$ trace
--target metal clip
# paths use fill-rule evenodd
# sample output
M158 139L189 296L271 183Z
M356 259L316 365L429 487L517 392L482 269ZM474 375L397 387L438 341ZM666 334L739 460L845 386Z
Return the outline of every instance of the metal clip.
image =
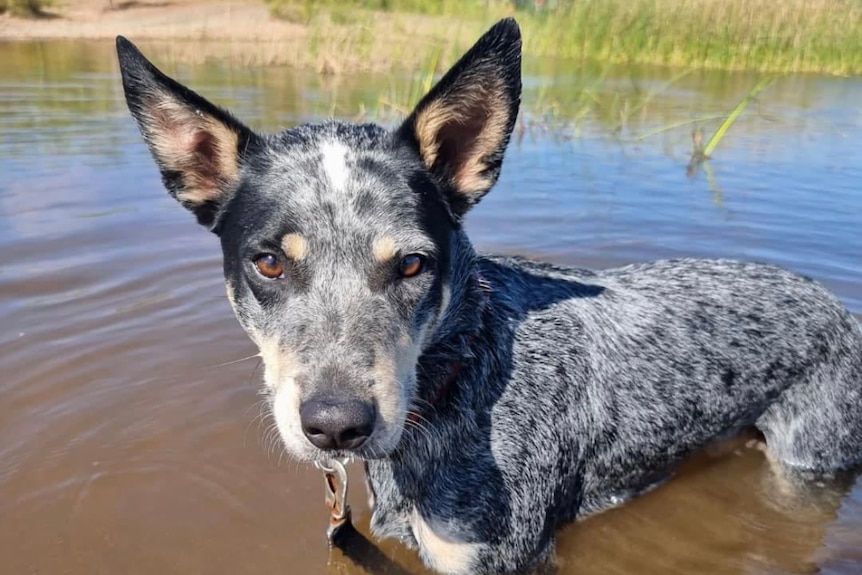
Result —
M348 476L344 465L345 461L333 459L322 461L315 461L314 465L324 473L325 495L325 502L330 511L330 521L326 533L328 541L332 545L340 530L351 522L351 510L346 501L347 497Z

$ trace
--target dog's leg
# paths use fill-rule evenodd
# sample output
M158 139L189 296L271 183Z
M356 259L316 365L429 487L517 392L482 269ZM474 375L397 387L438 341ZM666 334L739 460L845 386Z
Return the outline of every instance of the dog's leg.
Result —
M862 334L854 319L847 314L840 330L833 334L833 351L825 362L812 371L806 380L793 385L758 419L757 426L764 434L770 454L775 460L794 470L824 473L846 469L862 463Z

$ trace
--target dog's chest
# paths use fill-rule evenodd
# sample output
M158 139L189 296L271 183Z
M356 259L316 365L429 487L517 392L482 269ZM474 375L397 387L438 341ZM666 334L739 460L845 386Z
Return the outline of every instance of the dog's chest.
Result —
M376 463L365 465L366 480L369 502L369 506L372 510L371 529L376 536L383 538L396 538L411 547L417 547L417 541L414 535L411 520L415 507L415 500L405 495L399 487L392 470L390 466Z
M419 501L407 495L400 489L390 469L369 470L365 468L369 481L369 497L373 512L371 523L372 532L377 536L396 538L409 547L417 549L427 565L441 572L454 573L468 572L479 556L482 548L481 544L471 543L458 536L459 529L446 520L434 515L433 511L420 511Z

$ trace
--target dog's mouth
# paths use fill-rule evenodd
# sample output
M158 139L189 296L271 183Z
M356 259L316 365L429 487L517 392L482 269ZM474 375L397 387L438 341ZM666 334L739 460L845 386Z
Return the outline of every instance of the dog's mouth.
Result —
M324 464L328 461L334 459L350 462L357 461L379 460L389 457L395 450L400 441L400 432L397 438L393 439L384 438L381 442L375 437L371 437L358 447L351 449L321 449L306 441L308 450L303 453L296 453L290 450L297 458L307 460L313 463L320 463Z
M325 463L330 460L335 459L349 462L358 461L378 460L387 458L391 455L392 450L386 449L371 444L366 445L354 450L323 450L315 449L315 452L311 459L312 463Z

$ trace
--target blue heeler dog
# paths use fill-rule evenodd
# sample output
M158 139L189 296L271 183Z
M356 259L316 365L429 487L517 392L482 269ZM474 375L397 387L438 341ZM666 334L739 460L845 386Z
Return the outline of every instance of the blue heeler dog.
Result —
M398 129L334 122L299 126L271 136L255 133L226 112L158 71L129 41L118 37L117 45L127 103L157 163L168 191L221 239L227 292L240 322L259 349L265 364L265 388L286 449L299 460L314 461L347 456L365 460L373 505L372 532L414 545L425 563L440 572L456 574L519 572L541 565L552 553L555 527L624 501L668 477L676 464L712 440L752 425L762 432L772 458L792 470L823 472L851 467L862 459L862 331L850 314L820 284L771 266L720 260L679 259L593 272L520 259L476 254L463 229L463 217L495 184L520 103L520 30L511 18L492 27L430 91Z

